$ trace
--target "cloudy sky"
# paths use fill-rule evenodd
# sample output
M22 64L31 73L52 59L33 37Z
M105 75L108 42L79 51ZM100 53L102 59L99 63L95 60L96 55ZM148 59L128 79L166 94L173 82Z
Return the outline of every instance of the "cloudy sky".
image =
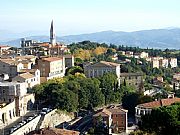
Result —
M90 33L100 31L112 30L117 31L134 31L148 29L153 29L171 27L180 27L180 0L0 0L0 30L7 30L19 33L24 32L33 31L42 32L42 34L48 34L51 20L53 19L56 30L58 36L75 34L86 33Z

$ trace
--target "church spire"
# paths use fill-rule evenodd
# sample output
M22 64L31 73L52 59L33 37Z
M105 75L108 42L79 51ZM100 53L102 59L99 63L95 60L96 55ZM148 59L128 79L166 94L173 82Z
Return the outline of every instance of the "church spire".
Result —
M53 20L52 19L50 30L50 41L51 45L56 45L56 40L54 28Z

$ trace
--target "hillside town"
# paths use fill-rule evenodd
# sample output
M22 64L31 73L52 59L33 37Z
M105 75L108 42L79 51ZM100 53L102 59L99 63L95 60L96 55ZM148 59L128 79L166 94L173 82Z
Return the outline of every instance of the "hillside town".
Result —
M178 50L170 50L142 49L137 47L119 46L111 44L99 43L84 41L67 45L62 42L56 41L56 35L54 25L52 20L50 27L50 34L49 41L45 42L36 41L29 39L22 38L20 44L19 48L13 47L6 45L0 45L0 135L78 135L82 134L97 135L128 135L147 134L145 135L167 134L176 135L180 134L180 127L179 123L180 115L180 54Z

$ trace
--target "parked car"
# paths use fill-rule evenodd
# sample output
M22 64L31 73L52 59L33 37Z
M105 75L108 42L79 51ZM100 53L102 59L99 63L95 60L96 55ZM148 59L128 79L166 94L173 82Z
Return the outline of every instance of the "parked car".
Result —
M43 113L44 112L47 112L48 110L48 108L42 108Z
M26 124L26 121L22 121L23 125Z
M45 115L47 113L43 111L40 112L41 115Z
M13 133L15 130L13 127L10 129L10 133Z
M32 120L33 118L34 117L30 117L26 120L28 120L28 122Z
M25 125L21 122L18 124L21 126Z
M19 124L15 127L17 127L17 129L21 127L21 125Z

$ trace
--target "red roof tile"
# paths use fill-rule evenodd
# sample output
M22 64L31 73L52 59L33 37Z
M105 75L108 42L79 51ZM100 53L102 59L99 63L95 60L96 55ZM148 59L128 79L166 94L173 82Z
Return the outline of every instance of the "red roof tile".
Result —
M51 62L54 61L62 60L62 58L56 57L49 57L47 58L43 58L42 60Z
M141 106L145 108L155 108L163 106L167 106L177 102L180 102L180 98L166 98L168 99L163 99L156 101L146 103L137 105L140 106Z

